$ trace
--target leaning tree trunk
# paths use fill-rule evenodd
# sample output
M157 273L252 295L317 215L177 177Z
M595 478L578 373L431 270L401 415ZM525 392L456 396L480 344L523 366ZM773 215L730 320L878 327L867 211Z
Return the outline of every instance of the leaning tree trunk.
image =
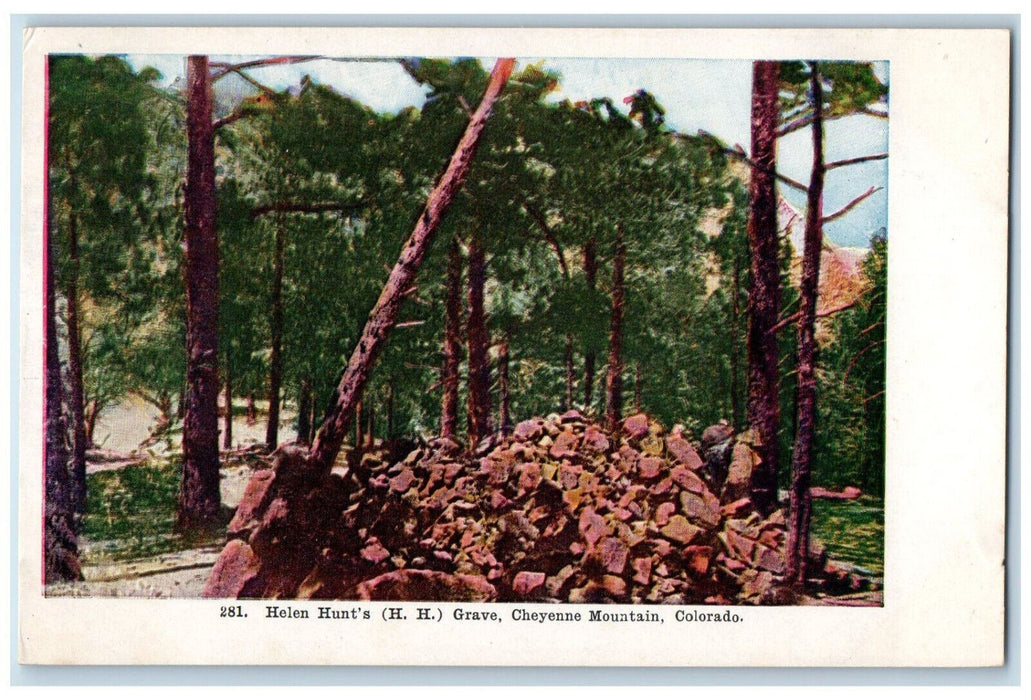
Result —
M79 263L77 218L73 213L69 218L69 254L71 266L66 293L66 317L68 337L68 378L72 444L71 467L71 496L75 513L79 516L84 515L86 500L86 456L87 442L85 422L85 408L80 324L79 319L79 296L78 285Z
M585 244L583 255L583 265L588 289L593 293L596 288L597 269L596 240L593 233ZM585 351L584 364L584 407L589 410L593 400L593 391L596 357L594 347L590 347Z
M625 299L624 280L624 271L626 250L621 228L617 227L617 234L613 267L613 282L610 324L606 408L606 422L610 431L616 434L620 429L620 423L622 415L622 374L623 368L622 357L623 323Z
M486 277L485 253L478 231L472 231L469 242L467 340L468 344L468 426L469 448L473 447L491 433L490 417L491 405L489 392L490 380L490 370L488 361L489 339L484 308L484 290Z
M750 195L751 201L747 229L751 253L751 287L749 292L748 363L748 394L746 410L749 424L758 433L761 462L753 475L751 493L754 505L763 513L771 512L777 504L777 437L779 421L778 388L778 348L776 334L771 330L777 321L780 303L780 271L778 261L777 208L775 180L776 156L776 131L779 113L778 106L779 66L776 61L756 61L753 66L752 113L751 117L753 166L751 172Z
M315 439L309 455L309 467L325 473L330 471L338 453L355 403L360 399L374 364L396 320L402 301L414 281L441 219L464 182L488 117L513 69L515 59L505 58L496 62L483 98L473 115L443 175L429 196L426 206L393 269L376 304L371 312L358 344L340 381L336 397Z
M443 392L441 414L441 436L454 440L457 432L459 396L459 370L462 357L461 318L462 309L461 298L462 259L459 243L456 236L449 245L448 256L445 307L444 363L442 380Z
M207 56L189 56L187 74L187 119L188 155L185 194L185 224L184 228L187 319L187 376L186 407L183 430L183 479L179 495L176 531L193 532L215 526L218 521L220 503L219 480L217 402L219 387L217 365L218 283L218 247L216 231L216 200L212 114L213 94Z
M812 138L813 142L812 169L808 192L800 289L800 310L797 328L798 339L797 394L797 423L792 465L792 478L790 496L790 519L788 525L787 579L797 585L805 584L809 532L811 464L815 435L816 409L816 378L815 371L817 351L815 328L822 240L822 197L824 188L825 168L823 145L822 89L817 64L812 62L810 80L813 105Z
M45 438L46 448L44 482L44 552L43 572L45 584L82 579L77 547L77 536L74 518L66 441L67 428L63 411L63 393L56 327L56 311L52 246L49 234L45 233L46 242L45 283L46 290L45 329Z
M277 222L275 231L270 329L271 333L271 347L269 369L269 398L268 419L266 433L266 451L273 452L278 445L278 433L280 410L280 398L283 369L282 354L283 319L284 312L283 308L282 291L284 271L284 226L282 222Z

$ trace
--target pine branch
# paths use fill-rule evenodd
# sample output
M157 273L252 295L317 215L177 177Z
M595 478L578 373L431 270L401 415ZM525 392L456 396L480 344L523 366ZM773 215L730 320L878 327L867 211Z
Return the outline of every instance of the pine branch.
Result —
M842 160L830 162L825 165L825 170L831 170L837 168L860 163L887 159L889 154L887 153L877 154Z
M543 214L525 199L522 205L530 215L541 230L545 239L555 252L563 275L568 280L570 275L568 266L564 252L553 230L549 227Z
M822 311L818 311L815 315L816 318L823 318L840 312L848 309L854 306L859 301L857 299L850 302L830 309L826 309ZM802 312L799 311L791 315L780 320L769 329L767 333L775 333L791 323L798 320Z
M313 55L315 56L284 56L262 59L258 59L237 64L232 64L221 62L213 62L209 65L214 68L220 68L221 70L212 75L211 82L213 83L228 74L250 68L260 67L274 65L286 65L300 63L319 59L321 56Z
M824 217L821 221L822 225L840 218L848 213L864 200L882 188L871 186L866 192L852 200L838 211Z

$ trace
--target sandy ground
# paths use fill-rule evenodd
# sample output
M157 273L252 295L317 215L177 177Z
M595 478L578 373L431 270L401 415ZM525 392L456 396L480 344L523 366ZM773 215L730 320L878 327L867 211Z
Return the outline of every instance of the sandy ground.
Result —
M199 547L137 560L83 566L84 582L50 585L46 595L80 597L166 597L185 598L200 597L205 583L222 547L221 542ZM137 463L149 455L179 449L177 434L169 443L164 441L145 449L138 448L149 436L158 416L157 409L136 397L130 397L123 402L105 411L98 420L94 438L104 454L104 459L88 463L88 473L125 467ZM238 505L253 471L249 466L230 464L221 470L221 495L223 504L232 508ZM249 424L245 416L236 415L233 422L233 447L243 447L264 442L267 423L262 419ZM288 441L297 437L291 425L292 415L285 412L280 428L280 441Z

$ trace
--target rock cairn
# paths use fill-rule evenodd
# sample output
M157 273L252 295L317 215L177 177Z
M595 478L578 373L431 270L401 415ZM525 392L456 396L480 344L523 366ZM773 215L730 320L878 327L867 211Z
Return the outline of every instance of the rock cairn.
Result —
M785 516L780 510L763 519L746 496L758 458L750 430L735 436L724 426L713 426L697 447L678 425L670 432L641 413L626 419L618 437L572 411L518 424L510 436L482 443L472 456L453 440L436 439L394 463L382 451L367 453L348 469L337 468L327 478L309 471L301 448L286 446L277 453L272 468L255 472L228 531L229 539L209 579L204 596L319 599L661 603L682 604L783 604L797 602L791 589L779 583L785 567ZM827 590L862 590L869 582L827 563L821 553L810 566L818 574L813 583Z

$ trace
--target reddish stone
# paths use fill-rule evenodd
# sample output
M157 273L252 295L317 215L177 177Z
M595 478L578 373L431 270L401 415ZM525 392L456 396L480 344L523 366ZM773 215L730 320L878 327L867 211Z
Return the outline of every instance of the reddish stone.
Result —
M257 515L265 504L266 496L275 476L275 472L269 468L255 473L248 482L245 491L227 531L230 538L247 534L248 524L257 517Z
M661 527L668 524L670 517L676 510L675 504L671 502L663 502L657 506L653 520L654 520L655 524Z
M681 508L686 516L691 520L702 524L710 528L715 528L719 523L721 518L717 503L715 508L701 496L684 490L680 495Z
M578 525L579 532L585 541L592 546L596 543L607 533L608 529L603 518L595 513L594 508L587 507L581 514Z
M654 495L663 495L669 493L673 486L672 478L668 477L652 485L648 490Z
M580 442L580 437L568 428L558 435L548 453L555 459L559 459L576 456L578 447Z
M755 545L754 541L740 535L732 529L728 528L725 531L728 543L737 557L746 561L751 561Z
M611 575L606 575L602 577L602 585L605 591L614 597L620 598L626 595L627 589L627 584L622 578Z
M599 549L599 555L602 562L608 572L614 574L621 574L625 568L629 551L625 544L616 537L607 537L601 541Z
M390 555L389 551L383 546L377 538L371 538L366 545L360 552L362 558L373 563L378 563L388 558Z
M641 457L638 462L638 469L640 477L644 479L652 479L658 477L661 472L663 463L661 459L657 457Z
M509 499L500 491L494 490L491 494L491 507L495 510L503 508L510 503Z
M559 481L564 489L572 489L576 488L579 482L579 477L583 470L580 466L571 464L564 462L559 469Z
M649 424L647 416L641 412L626 419L623 424L623 430L630 438L639 439L645 437L649 432Z
M412 470L408 468L405 468L396 476L390 480L390 489L396 492L402 493L408 491L408 490L416 480L416 478Z
M543 431L543 423L539 420L527 420L516 425L513 432L513 436L516 440L521 442L534 441L542 435Z
M738 517L750 511L752 507L752 504L749 497L744 497L723 506L721 510L722 515L729 517Z
M390 572L364 582L356 588L357 599L376 601L438 601L479 602L493 600L496 596L496 589L483 576L463 575L455 575L438 571L411 569L403 569Z
M584 417L577 409L571 409L560 416L559 422L565 424L567 423L584 422Z
M204 598L236 598L245 593L249 584L256 580L261 566L261 562L247 543L234 538L225 547L219 556L202 592Z
M633 577L634 581L643 585L647 585L650 581L651 577L652 561L650 557L642 557L633 559L633 566L635 573Z
M523 491L528 491L537 487L541 480L541 467L538 463L528 462L520 465L517 468L519 475L518 487Z
M674 458L677 462L691 470L695 471L703 466L703 462L694 448L688 441L679 435L673 435L666 436L666 447L668 451Z
M547 578L545 573L539 572L521 571L514 576L512 587L515 594L526 597L543 586Z
M758 544L755 547L755 563L758 568L777 574L782 574L785 570L786 564L784 555L778 550Z
M692 545L684 548L683 552L685 561L689 570L699 577L703 577L707 574L713 553L713 548L709 546L697 545Z
M707 490L705 483L693 472L687 468L682 466L677 466L671 472L671 479L683 488L695 493L701 493Z
M585 450L597 453L604 453L609 449L610 443L605 434L593 426L588 426L584 432L582 445Z
M693 525L684 517L680 515L673 515L668 524L660 529L660 533L665 537L679 544L689 544L701 531L701 529Z

